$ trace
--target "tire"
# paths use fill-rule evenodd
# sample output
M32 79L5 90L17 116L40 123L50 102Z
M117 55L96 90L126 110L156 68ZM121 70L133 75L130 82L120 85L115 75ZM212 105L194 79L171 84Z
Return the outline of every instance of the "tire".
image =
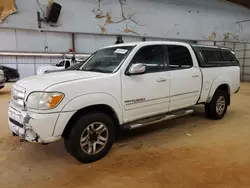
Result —
M110 117L104 113L98 112L92 112L83 116L78 119L73 127L69 136L69 140L66 140L65 145L67 151L78 160L83 163L90 163L101 159L108 153L111 148L114 141L115 135L114 123Z
M229 102L228 95L227 91L225 91L218 89L215 93L210 103L206 104L205 105L205 112L208 118L216 120L222 119L225 115L226 114Z
M69 141L65 139L64 140L64 144L66 151L70 154L71 153L70 150L69 145Z

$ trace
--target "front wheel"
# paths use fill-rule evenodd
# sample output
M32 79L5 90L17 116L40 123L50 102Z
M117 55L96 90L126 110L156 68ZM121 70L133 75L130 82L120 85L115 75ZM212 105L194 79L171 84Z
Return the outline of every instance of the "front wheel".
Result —
M222 119L226 113L227 112L227 108L229 103L228 98L229 100L228 93L225 91L221 90L217 90L214 95L210 103L206 104L205 105L205 111L208 118L218 120L218 119Z
M69 140L67 142L67 146L66 148L75 158L84 163L88 163L96 161L104 157L108 153L112 146L115 137L114 124L111 118L107 115L103 113L99 112L93 112L85 115L78 119L73 128L69 136Z

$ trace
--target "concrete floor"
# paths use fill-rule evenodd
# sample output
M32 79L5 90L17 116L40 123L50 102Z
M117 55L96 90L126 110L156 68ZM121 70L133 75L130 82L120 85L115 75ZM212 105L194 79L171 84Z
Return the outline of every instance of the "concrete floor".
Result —
M161 187L188 187L192 188L197 187L207 188L224 187L250 187L250 110L250 84L244 83L239 94L232 96L232 104L225 118L219 121L214 121L206 119L202 107L197 107L194 115L150 126L128 133L116 142L107 157L97 162L90 164L81 164L66 153L62 141L48 145L43 145L27 143L20 143L20 139L12 136L7 127L7 108L10 97L10 85L0 91L0 104L1 108L0 117L2 120L0 123L0 188L18 188L22 187L29 188L57 188L68 187L73 188L94 187L92 188L101 187L113 188L127 187L131 188L140 186L146 188L152 187L156 188Z

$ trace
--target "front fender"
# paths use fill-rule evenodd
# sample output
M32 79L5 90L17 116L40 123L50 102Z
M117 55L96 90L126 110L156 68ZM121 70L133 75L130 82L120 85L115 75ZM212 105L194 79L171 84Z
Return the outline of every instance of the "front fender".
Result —
M62 112L75 111L77 111L86 107L92 106L95 105L106 105L112 108L116 114L118 119L121 124L122 122L122 109L118 102L112 95L105 93L88 93L90 94L86 94L78 96L72 99L66 103L62 110Z
M206 103L209 103L211 100L215 92L219 86L224 85L224 84L228 86L230 96L231 94L232 82L229 77L222 76L218 76L220 77L215 78L213 82L212 83L209 93L209 94L207 98Z

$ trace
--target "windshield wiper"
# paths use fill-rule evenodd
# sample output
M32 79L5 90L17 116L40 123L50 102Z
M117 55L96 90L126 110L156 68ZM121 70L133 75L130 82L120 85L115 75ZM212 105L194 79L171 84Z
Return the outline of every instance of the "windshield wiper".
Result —
M110 71L96 68L91 68L89 69L84 69L81 71L86 71L95 72L108 73L110 73Z

